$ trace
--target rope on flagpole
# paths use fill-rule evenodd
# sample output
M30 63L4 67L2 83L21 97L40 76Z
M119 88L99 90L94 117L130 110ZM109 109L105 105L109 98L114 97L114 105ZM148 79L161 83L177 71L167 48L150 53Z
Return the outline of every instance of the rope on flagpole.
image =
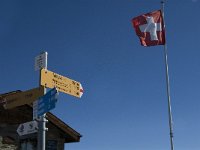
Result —
M168 105L168 110L169 122L170 134L170 138L171 150L174 150L173 137L173 125L172 116L171 105L170 90L169 74L168 63L167 49L167 45L165 42L164 49L165 64L166 72L166 79L167 89ZM164 7L166 0L162 0L161 3L162 7L161 11L162 10L163 21L164 23L164 29L165 27L164 12ZM166 37L166 30L165 32L165 39Z

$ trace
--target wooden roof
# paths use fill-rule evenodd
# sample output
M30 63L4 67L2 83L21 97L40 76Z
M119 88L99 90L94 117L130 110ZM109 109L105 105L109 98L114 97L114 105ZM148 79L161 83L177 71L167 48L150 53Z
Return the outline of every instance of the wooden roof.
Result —
M10 124L19 124L30 121L32 120L33 112L31 104L29 105L25 105L13 108L14 109L5 110L3 106L4 102L4 98L8 95L10 95L21 92L20 90L16 91L13 91L8 93L0 94L0 124L5 124L3 123ZM47 117L48 121L52 123L54 125L63 133L65 141L65 143L78 142L79 142L81 137L82 137L80 134L65 123L60 119L51 113L49 113L51 112L47 113Z

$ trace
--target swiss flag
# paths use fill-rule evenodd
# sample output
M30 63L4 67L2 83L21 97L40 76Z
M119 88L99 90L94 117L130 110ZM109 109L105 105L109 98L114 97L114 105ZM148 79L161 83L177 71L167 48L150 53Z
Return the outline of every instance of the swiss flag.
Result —
M164 23L162 14L161 10L157 10L157 11L152 12L142 15L139 16L132 19L132 22L135 29L136 33L140 39L142 47L143 46L150 46L161 45L165 45L165 34Z

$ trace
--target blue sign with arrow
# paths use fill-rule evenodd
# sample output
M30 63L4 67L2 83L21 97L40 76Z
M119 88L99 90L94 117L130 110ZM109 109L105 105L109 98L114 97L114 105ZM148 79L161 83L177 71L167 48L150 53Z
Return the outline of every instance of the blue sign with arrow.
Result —
M52 89L45 94L44 96L40 97L40 98L37 102L37 115L38 117L41 116L46 113L55 108L58 97L58 90L57 92L56 88L54 88Z

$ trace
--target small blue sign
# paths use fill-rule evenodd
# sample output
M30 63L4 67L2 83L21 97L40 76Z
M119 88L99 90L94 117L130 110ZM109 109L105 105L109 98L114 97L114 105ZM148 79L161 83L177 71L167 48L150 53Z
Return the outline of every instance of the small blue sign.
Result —
M46 113L55 108L58 96L58 92L55 87L54 89L53 87L53 89L47 92L44 96L40 97L40 98L37 103L37 113L38 117L41 116Z

